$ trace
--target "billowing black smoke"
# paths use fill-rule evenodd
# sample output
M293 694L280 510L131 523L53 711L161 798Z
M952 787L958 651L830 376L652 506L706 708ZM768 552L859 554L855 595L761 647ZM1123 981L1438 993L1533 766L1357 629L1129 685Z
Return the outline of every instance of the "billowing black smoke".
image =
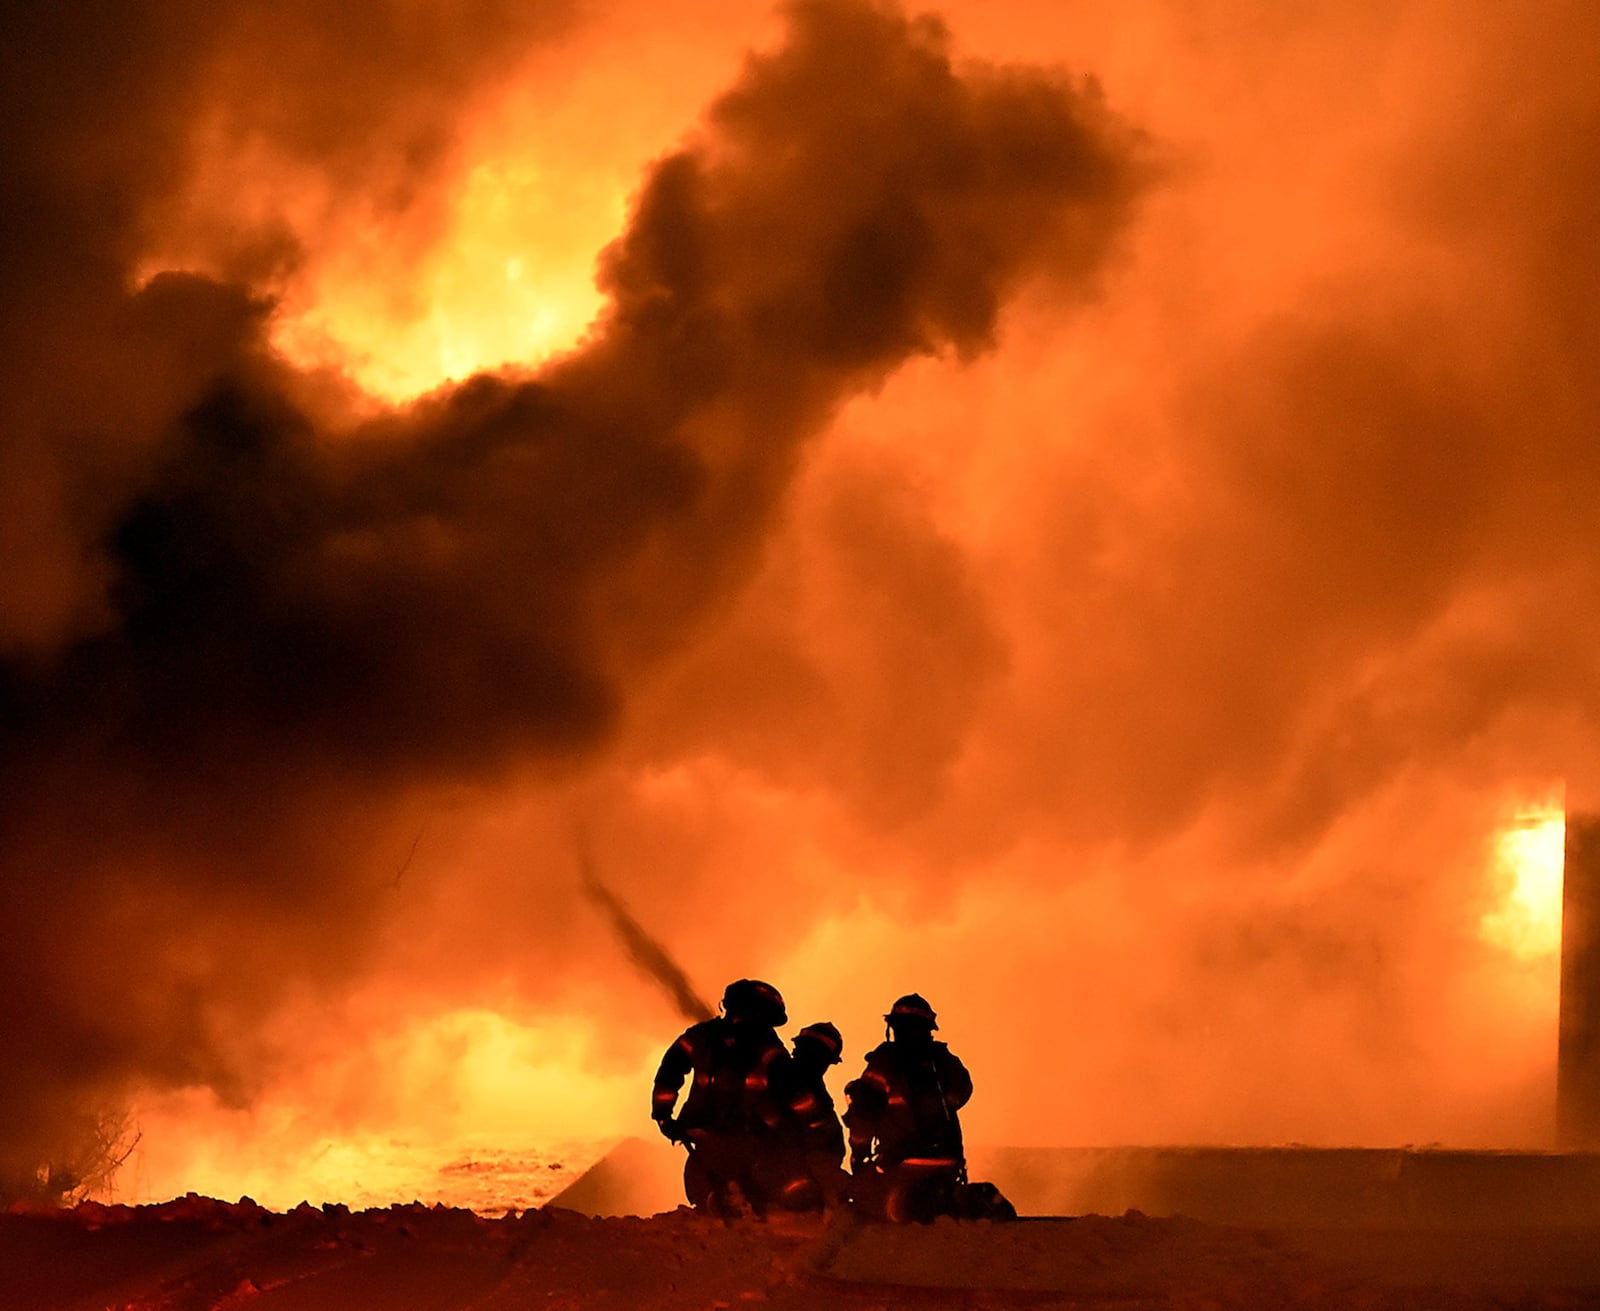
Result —
M794 5L787 45L751 64L687 147L655 164L598 275L610 306L582 348L534 376L480 376L407 408L334 431L312 385L267 345L271 307L249 285L169 273L129 291L146 228L184 167L182 124L202 100L199 68L236 63L271 24L249 7L149 65L119 54L101 79L80 71L97 51L159 48L166 30L153 19L39 18L10 70L30 112L6 118L7 262L23 274L4 310L6 536L19 568L0 587L0 890L0 1024L8 1036L0 1176L28 1171L66 1118L132 1082L207 1083L230 1097L248 1097L254 1027L286 982L338 977L359 960L380 863L366 840L403 788L592 752L615 723L630 676L681 643L711 604L745 578L802 444L848 398L921 353L977 354L991 345L1003 302L1027 278L1045 273L1087 291L1139 188L1138 144L1086 86L1030 71L952 67L940 26L847 0ZM253 125L292 137L337 176L360 153L313 130L332 109L314 100L282 122ZM449 103L399 39L392 64L412 106ZM361 130L414 140L419 124L379 115ZM478 67L466 54L448 66L454 78Z

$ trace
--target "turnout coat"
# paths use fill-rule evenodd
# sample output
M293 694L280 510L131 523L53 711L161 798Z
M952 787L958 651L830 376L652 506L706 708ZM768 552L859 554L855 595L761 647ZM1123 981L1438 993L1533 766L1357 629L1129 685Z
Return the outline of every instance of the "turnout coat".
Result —
M965 1160L958 1112L971 1098L973 1086L967 1069L942 1041L923 1042L885 1041L867 1055L865 1072L845 1088L848 1106L843 1120L849 1135L853 1167L868 1164L887 1170L913 1158L947 1160L959 1165Z

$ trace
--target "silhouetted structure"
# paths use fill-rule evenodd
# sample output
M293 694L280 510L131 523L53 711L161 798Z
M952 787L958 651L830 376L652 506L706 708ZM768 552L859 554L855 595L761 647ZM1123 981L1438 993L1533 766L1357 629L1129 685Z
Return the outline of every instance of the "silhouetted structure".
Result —
M865 1072L845 1088L848 1105L844 1120L849 1133L854 1200L864 1211L891 1219L926 1219L959 1211L959 1192L965 1181L965 1159L958 1112L972 1096L972 1080L961 1061L932 1035L937 1026L935 1011L923 997L914 993L899 998L885 1017L889 1038L867 1055Z
M690 1027L665 1051L655 1079L651 1115L668 1140L684 1143L689 1152L683 1179L690 1204L722 1214L736 1214L745 1202L759 1214L780 1182L771 1163L780 1152L786 1109L781 1098L792 1082L789 1071L790 1056L775 1030L788 1019L782 997L769 983L744 978L728 985L722 1000L723 1014ZM682 1110L673 1115L681 1086L693 1075Z
M1568 1150L1600 1150L1600 813L1571 813L1567 815L1564 854L1557 1096L1557 1131L1559 1147Z

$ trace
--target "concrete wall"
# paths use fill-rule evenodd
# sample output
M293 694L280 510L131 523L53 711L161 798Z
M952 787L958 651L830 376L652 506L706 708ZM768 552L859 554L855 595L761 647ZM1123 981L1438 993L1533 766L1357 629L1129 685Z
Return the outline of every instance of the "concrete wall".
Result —
M1564 866L1557 1104L1557 1143L1566 1150L1600 1150L1600 814L1571 813L1567 816Z
M995 1182L1024 1215L1120 1215L1129 1210L1250 1226L1434 1225L1443 1227L1500 1226L1600 1226L1600 1153L1570 1154L1388 1149L1170 1147L1050 1148L977 1148L971 1150L970 1177ZM550 1204L593 1215L652 1214L682 1205L682 1152L659 1140L626 1139Z
M1397 1224L1455 1226L1522 1224L1548 1226L1600 1224L1600 1153L1575 1154L1388 1149L1170 1147L997 1149L972 1152L971 1177L993 1180L1025 1215L1119 1214L1131 1210L1253 1226Z

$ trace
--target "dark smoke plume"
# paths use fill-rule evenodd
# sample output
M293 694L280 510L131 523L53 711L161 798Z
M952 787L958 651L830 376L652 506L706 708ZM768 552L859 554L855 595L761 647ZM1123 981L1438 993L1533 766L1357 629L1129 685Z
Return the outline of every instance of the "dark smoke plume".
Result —
M597 749L616 724L628 679L683 642L711 605L744 580L803 443L847 400L919 354L975 356L993 345L1003 303L1028 277L1051 275L1070 293L1086 294L1140 187L1137 144L1086 85L1027 70L952 66L941 26L870 4L823 0L791 7L788 43L749 65L688 145L653 166L598 276L611 305L583 347L535 376L481 376L346 431L326 422L312 385L268 346L269 305L250 283L171 273L128 291L149 223L162 217L185 168L185 124L207 107L215 70L271 54L279 29L262 8L219 9L178 42L154 19L74 7L10 42L5 80L28 110L5 118L6 266L23 274L4 306L1 481L20 567L0 586L0 890L0 1022L10 1051L0 1106L0 1175L32 1169L66 1118L134 1084L207 1085L240 1102L261 1059L253 1034L289 982L331 986L358 967L391 854L374 855L391 800L408 787L491 778L527 759L566 760ZM424 180L453 84L480 65L462 51L439 84L414 53L427 34L396 39L393 63L360 61L363 107L401 100L429 130L373 110L340 138L318 93L248 128L365 187L363 144L404 139ZM317 21L319 58L369 36Z

